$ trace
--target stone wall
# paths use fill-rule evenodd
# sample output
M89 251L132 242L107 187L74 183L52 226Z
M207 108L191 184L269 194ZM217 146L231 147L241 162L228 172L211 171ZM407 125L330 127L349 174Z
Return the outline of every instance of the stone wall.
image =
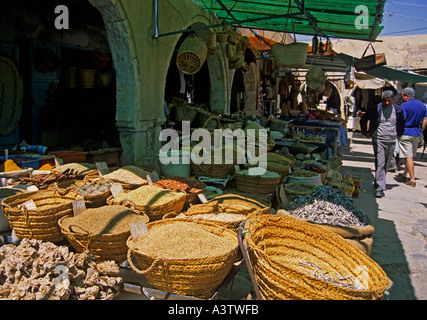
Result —
M117 112L116 119L122 146L122 165L132 164L149 169L158 169L157 157L161 144L158 137L165 121L164 110L164 94L169 64L181 34L155 38L154 1L120 0L88 0L91 4L99 10L103 16L117 75ZM212 24L211 18L199 7L191 1L158 1L158 29L160 34L180 30L184 30L194 25L208 25ZM232 81L234 73L228 69L225 63L225 47L220 46L217 55L208 57L211 85L211 94L210 103L212 108L219 111L224 111L228 108ZM207 32L200 32L200 37Z

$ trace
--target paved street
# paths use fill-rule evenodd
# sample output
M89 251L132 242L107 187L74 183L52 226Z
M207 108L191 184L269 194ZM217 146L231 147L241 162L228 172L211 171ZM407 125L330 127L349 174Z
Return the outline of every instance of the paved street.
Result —
M344 161L341 173L350 172L354 176L362 177L362 185L359 199L355 199L355 204L372 218L375 223L374 241L371 256L385 271L394 284L390 293L389 300L427 300L427 149L423 159L421 159L422 148L418 149L418 154L415 160L415 175L417 179L417 186L412 188L398 182L394 178L398 173L387 173L387 186L386 197L379 199L375 198L375 191L373 187L374 175L374 160L371 139L365 138L358 132L349 132L348 137L350 143L344 148L341 157Z

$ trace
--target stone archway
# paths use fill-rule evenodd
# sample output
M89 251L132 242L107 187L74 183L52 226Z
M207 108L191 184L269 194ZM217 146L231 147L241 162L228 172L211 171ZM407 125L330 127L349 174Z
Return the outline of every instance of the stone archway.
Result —
M88 0L90 4L99 10L103 18L116 72L117 94L116 123L120 136L122 150L121 165L134 165L148 169L159 170L157 158L162 143L159 139L163 124L166 120L164 113L164 94L169 62L173 55L173 51L181 35L175 35L162 38L153 38L154 32L154 20L152 8L153 2L147 5L144 1L128 2L124 3L113 0ZM170 10L167 14L179 17L180 22L169 18L163 21L162 30L181 30L196 24L210 25L210 18L199 7L190 3L180 3L170 8L163 2L163 12ZM228 85L230 77L224 66L225 49L220 49L217 58L209 57L208 61L212 87L212 105L222 105L227 102L229 96Z

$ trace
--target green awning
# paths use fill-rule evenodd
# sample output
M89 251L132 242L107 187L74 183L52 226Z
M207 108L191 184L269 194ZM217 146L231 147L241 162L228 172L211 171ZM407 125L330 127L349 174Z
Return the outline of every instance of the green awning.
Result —
M192 0L205 10L215 15L221 20L228 24L233 23L237 26L248 28L293 33L307 35L316 35L324 37L354 39L374 41L380 33L383 27L379 26L382 20L384 8L386 0L360 0L356 1L346 0L234 0ZM369 22L365 23L360 17L362 13L355 9L361 5ZM356 21L360 21L367 29L356 28ZM289 13L293 14L293 27L291 18L285 18Z

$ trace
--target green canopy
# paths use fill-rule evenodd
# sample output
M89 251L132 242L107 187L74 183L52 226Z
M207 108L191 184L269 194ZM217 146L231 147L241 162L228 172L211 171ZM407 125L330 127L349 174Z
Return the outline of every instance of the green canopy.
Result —
M370 41L374 41L380 33L383 27L379 26L382 20L384 7L386 0L361 0L355 1L347 0L233 0L192 0L207 11L215 15L221 20L228 24L233 24L245 28L257 29L293 33L334 38L356 39ZM362 14L367 16L362 18Z

